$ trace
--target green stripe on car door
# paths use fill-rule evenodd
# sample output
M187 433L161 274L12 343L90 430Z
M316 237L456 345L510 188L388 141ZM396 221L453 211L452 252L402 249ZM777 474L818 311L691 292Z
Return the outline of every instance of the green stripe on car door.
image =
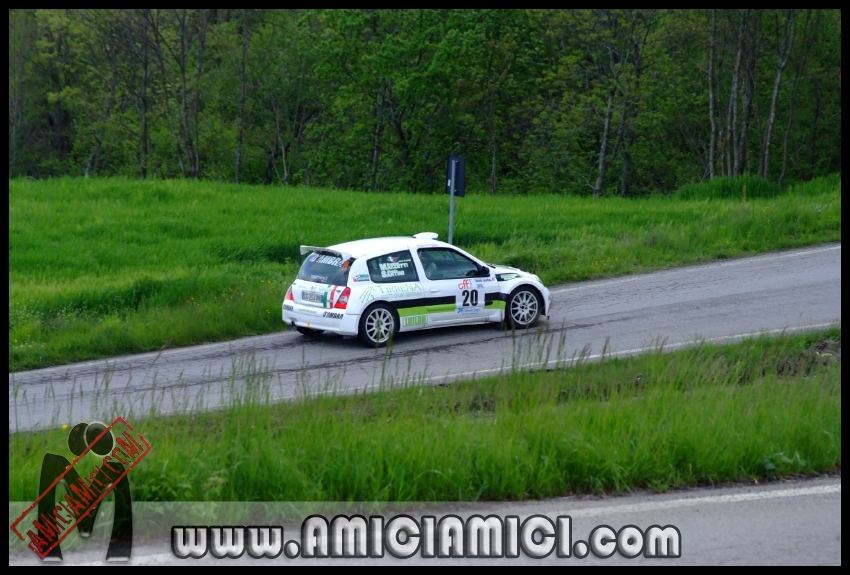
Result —
M445 313L454 312L457 307L453 304L438 304L439 305L409 307L397 309L399 317L406 317L425 314L436 313Z
M457 309L455 304L439 304L437 305L426 306L427 313L446 313L453 312Z
M418 315L426 314L428 309L424 306L416 306L418 307L402 308L396 310L400 318L408 317Z

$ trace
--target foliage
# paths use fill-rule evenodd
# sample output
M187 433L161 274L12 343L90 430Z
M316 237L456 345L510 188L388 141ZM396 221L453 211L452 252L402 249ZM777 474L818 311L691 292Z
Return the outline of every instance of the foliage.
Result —
M116 175L145 178L183 178L380 191L442 192L446 155L466 156L468 188L493 193L553 193L638 195L669 191L718 176L758 176L781 185L835 172L841 166L840 10L678 9L427 10L125 9L92 10L16 9L10 11L9 96L9 176Z

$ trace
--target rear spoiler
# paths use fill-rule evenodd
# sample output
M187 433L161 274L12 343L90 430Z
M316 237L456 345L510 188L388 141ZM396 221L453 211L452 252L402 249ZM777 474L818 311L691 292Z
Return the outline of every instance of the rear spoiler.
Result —
M344 261L347 261L352 258L351 254L346 252L342 252L328 248L313 246L300 245L300 255L306 255L311 252L316 252L327 253L335 255L339 257Z

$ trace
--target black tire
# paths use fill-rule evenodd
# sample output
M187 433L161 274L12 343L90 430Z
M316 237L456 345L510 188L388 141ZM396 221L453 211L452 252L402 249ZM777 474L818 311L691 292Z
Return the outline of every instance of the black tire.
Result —
M304 335L310 337L315 337L323 333L325 330L319 330L300 326L296 326L295 330Z
M533 326L537 321L541 315L542 307L541 299L537 291L528 286L520 286L513 291L506 302L505 313L505 324L507 328L522 329L527 329Z
M376 303L365 310L361 316L359 324L358 335L359 339L368 347L377 348L385 347L393 338L398 331L399 325L398 317L394 309L386 303Z

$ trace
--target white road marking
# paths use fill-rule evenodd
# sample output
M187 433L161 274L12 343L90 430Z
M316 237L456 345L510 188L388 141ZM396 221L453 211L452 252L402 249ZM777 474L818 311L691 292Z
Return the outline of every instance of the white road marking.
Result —
M820 329L839 325L838 321L796 327L780 328L746 333L735 335L696 339L678 343L662 345L662 349L667 350L690 346L702 343L721 342L732 342L755 336L796 332ZM529 369L538 369L567 364L573 360L556 359L545 362L530 362L507 368L503 367L472 371L456 374L414 379L414 383L419 384L440 380L444 382L462 380L490 374L496 374L514 369L518 370ZM649 351L657 350L659 346L647 346L616 352L608 352L603 355L608 358L621 356L636 355ZM351 394L379 389L386 384L380 383L375 383L367 385L333 391ZM303 394L302 397L315 397L328 394L326 389ZM594 360L602 358L603 354L593 354L576 358L583 361ZM275 395L274 400L280 400L283 396Z
M704 505L734 503L740 502L813 495L841 493L841 485L831 485L784 489L725 495L687 498L604 507L585 508L572 511L568 510L546 513L547 516L554 518L560 515L569 515L573 518L580 517L595 517L613 513L638 513Z
M572 510L566 509L544 514L553 519L559 516L569 515L572 519L604 516L612 514L629 514L651 512L689 507L746 502L782 498L841 493L841 484L770 490L746 493L712 496L685 498L629 504L604 506ZM158 554L144 555L131 558L130 565L154 565L177 561L173 554ZM103 565L105 561L95 561L75 564L82 566L92 566Z
M830 247L796 251L768 256L747 256L737 259L724 261L690 265L686 267L673 268L662 272L650 272L624 278L617 279L593 281L583 285L558 289L550 289L550 294L555 294L592 288L597 288L612 285L631 282L646 278L650 276L658 277L685 272L693 273L697 268L716 267L730 267L750 263L751 259L758 258L762 261L771 261L841 249L841 245L831 246Z
M136 566L145 565L154 565L186 560L180 560L172 554L155 554L153 555L144 555L137 557L131 557L129 561L95 561L76 563L63 562L63 565L86 566L121 565L132 565ZM188 565L191 563L183 563ZM258 562L258 565L263 564Z
M755 336L811 330L837 325L837 321L804 326L785 328L780 328L762 331L752 332L736 335L697 339L673 344L663 345L661 349L674 349L704 343L724 341L733 341ZM452 377L461 378L490 373L498 373L505 370L505 368L494 368L490 369L467 372L450 376L434 376L421 380L425 382ZM620 351L604 353L605 357L614 357L626 355L634 355L649 351L659 349L656 345ZM553 365L563 365L566 360L560 359L543 362L531 362L519 365L515 369L543 368ZM593 354L580 358L584 360L593 360L602 358L603 354Z

